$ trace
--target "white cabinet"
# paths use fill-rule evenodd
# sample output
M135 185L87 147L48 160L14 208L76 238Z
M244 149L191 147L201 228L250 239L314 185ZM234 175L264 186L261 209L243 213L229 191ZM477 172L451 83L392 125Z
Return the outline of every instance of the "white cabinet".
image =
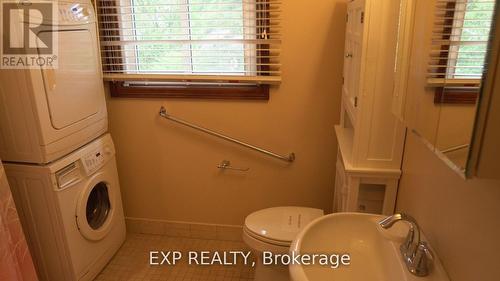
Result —
M333 212L361 212L382 214L391 215L394 211L400 173L399 171L387 170L364 169L358 168L346 168L340 154L337 163L334 203Z
M391 110L393 93L395 85L394 73L397 44L400 5L399 1L354 0L348 4L344 67L344 83L342 91L341 123L335 128L339 145L339 156L337 168L336 197L334 205L334 211L359 211L389 214L393 212L398 182L401 173L400 169L405 135L405 128L393 114Z

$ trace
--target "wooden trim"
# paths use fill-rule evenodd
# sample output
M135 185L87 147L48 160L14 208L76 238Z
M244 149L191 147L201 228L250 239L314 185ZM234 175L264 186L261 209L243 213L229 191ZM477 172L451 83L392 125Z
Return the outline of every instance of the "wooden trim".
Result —
M167 86L125 86L123 82L109 82L111 97L118 98L166 98L189 99L208 99L231 100L269 100L269 85L241 86L209 86L205 85L201 86L192 85L186 86L179 85Z
M472 91L462 90L455 90L447 89L440 87L436 89L434 96L434 103L437 104L476 104L479 93L479 90Z

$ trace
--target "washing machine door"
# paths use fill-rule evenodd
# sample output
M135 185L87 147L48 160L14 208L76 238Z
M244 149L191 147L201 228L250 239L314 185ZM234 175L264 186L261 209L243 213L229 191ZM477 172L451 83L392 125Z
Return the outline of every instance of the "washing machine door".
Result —
M106 177L106 173L96 173L87 184L81 194L77 206L76 215L78 228L81 234L88 240L97 241L103 239L110 231L113 223L115 211L116 193L114 183L112 179Z

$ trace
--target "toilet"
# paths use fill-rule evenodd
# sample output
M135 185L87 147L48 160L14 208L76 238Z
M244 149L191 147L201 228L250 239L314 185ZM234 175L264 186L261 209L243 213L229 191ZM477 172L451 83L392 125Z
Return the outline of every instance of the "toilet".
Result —
M287 265L262 265L262 252L271 252L274 254L285 254L289 253L289 249L292 242L299 232L308 224L315 219L324 215L324 211L319 209L300 207L275 207L257 211L247 216L243 230L243 241L251 248L253 255L256 259L255 277L254 281L290 281Z

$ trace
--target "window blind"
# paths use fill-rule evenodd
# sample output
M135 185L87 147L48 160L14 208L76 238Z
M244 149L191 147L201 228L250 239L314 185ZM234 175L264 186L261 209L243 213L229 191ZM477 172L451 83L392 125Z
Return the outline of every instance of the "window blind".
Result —
M280 48L281 42L281 3L277 0L96 0L96 6L99 22L103 72L105 80L122 81L143 81L234 82L269 84L278 84L281 80Z
M484 70L490 33L495 7L495 0L436 0L435 19L434 27L432 37L432 43L428 68L428 85L438 87L452 87L459 90L477 90L481 81Z

